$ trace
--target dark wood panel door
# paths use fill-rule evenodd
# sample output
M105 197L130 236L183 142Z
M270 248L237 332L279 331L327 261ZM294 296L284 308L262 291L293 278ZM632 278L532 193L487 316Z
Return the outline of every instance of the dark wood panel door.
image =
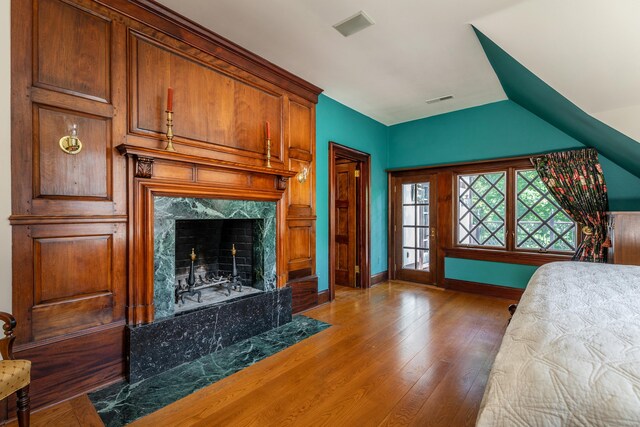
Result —
M343 286L356 287L356 259L357 245L356 232L357 226L356 219L357 215L356 202L356 162L349 162L336 165L335 182L336 195L335 198L335 215L336 221L335 244L336 251L335 258L335 284Z
M395 279L424 283L433 283L435 279L435 256L436 240L435 201L435 176L425 175L399 178L395 178L393 187L394 207L393 211L394 219L393 245L394 249L394 275Z

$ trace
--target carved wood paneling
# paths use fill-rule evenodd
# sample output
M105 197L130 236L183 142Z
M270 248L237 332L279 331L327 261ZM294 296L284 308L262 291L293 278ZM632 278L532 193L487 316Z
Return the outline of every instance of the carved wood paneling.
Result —
M126 226L120 223L64 224L14 226L14 257L32 263L31 268L15 270L14 275L14 310L20 321L18 343L64 335L72 332L124 319L125 295L124 291L125 281Z
M132 78L133 132L159 135L166 131L166 99L168 86L174 88L174 133L178 141L245 157L262 158L266 155L265 121L270 121L272 143L271 152L272 162L280 162L281 152L283 104L282 94L269 91L228 76L207 63L174 50L169 47L134 34L131 38L132 64Z
M312 145L314 139L312 134L313 130L313 122L314 108L309 105L304 105L301 103L291 101L289 106L290 112L290 122L289 120L290 133L289 140L290 156L309 160L313 153L314 148Z
M34 65L36 69L36 84L51 89L104 101L110 100L110 70L111 26L109 20L97 14L57 0L38 0L34 2L37 8L35 50L37 59Z
M96 198L111 199L112 156L111 149L111 120L105 118L82 115L65 110L55 110L37 105L35 133L36 137L34 151L34 179L36 191L34 197L53 197ZM83 144L81 151L77 154L70 155L61 150L58 142L61 137L68 135L72 124L77 124L79 132L79 137Z
M287 220L288 229L287 236L288 260L288 271L292 271L301 270L307 268L313 268L315 272L315 264L314 260L315 252L315 221L311 220Z
M35 283L35 305L47 304L86 295L103 292L111 292L111 266L113 262L113 241L111 233L102 235L50 237L34 238L34 267L36 272Z

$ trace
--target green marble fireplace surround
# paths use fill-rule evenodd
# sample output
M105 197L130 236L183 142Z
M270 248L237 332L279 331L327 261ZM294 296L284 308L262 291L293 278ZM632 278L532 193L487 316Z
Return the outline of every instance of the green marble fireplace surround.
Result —
M199 219L261 219L255 222L254 235L254 264L256 280L253 287L266 291L275 291L276 275L276 203L259 201L197 198L169 197L154 197L154 300L156 320L173 316L175 312L174 298L175 276L175 248L176 220Z

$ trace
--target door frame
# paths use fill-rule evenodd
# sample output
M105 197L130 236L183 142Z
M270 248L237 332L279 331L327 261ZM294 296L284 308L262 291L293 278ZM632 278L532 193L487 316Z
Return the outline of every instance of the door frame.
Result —
M360 268L360 272L358 282L362 290L370 287L370 170L370 154L329 141L329 237L328 253L329 267L329 296L331 301L335 299L335 232L336 228L335 207L335 175L336 159L341 158L352 160L358 163L361 177L356 181L357 191L357 225L356 232L358 244L357 251L357 261Z
M402 231L399 232L394 230L399 208L396 202L396 190L398 183L402 183L403 180L418 181L422 179L429 180L430 184L430 208L429 208L431 240L430 241L430 270L431 280L426 283L416 278L412 283L425 284L438 284L443 270L438 258L440 235L443 233L439 230L438 209L439 204L438 195L439 190L438 185L441 180L438 176L438 174L427 171L408 171L405 173L396 173L390 172L388 176L388 268L390 280L398 280L396 265L400 262L397 258L397 252L398 236L401 240Z

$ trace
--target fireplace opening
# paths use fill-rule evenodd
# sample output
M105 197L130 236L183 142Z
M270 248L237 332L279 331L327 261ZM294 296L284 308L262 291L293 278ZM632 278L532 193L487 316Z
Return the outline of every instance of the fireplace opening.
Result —
M259 219L192 219L175 221L175 278L174 301L176 313L197 309L205 306L259 293L264 291L264 283L259 276L262 269L262 253L260 249L259 234L263 220Z

